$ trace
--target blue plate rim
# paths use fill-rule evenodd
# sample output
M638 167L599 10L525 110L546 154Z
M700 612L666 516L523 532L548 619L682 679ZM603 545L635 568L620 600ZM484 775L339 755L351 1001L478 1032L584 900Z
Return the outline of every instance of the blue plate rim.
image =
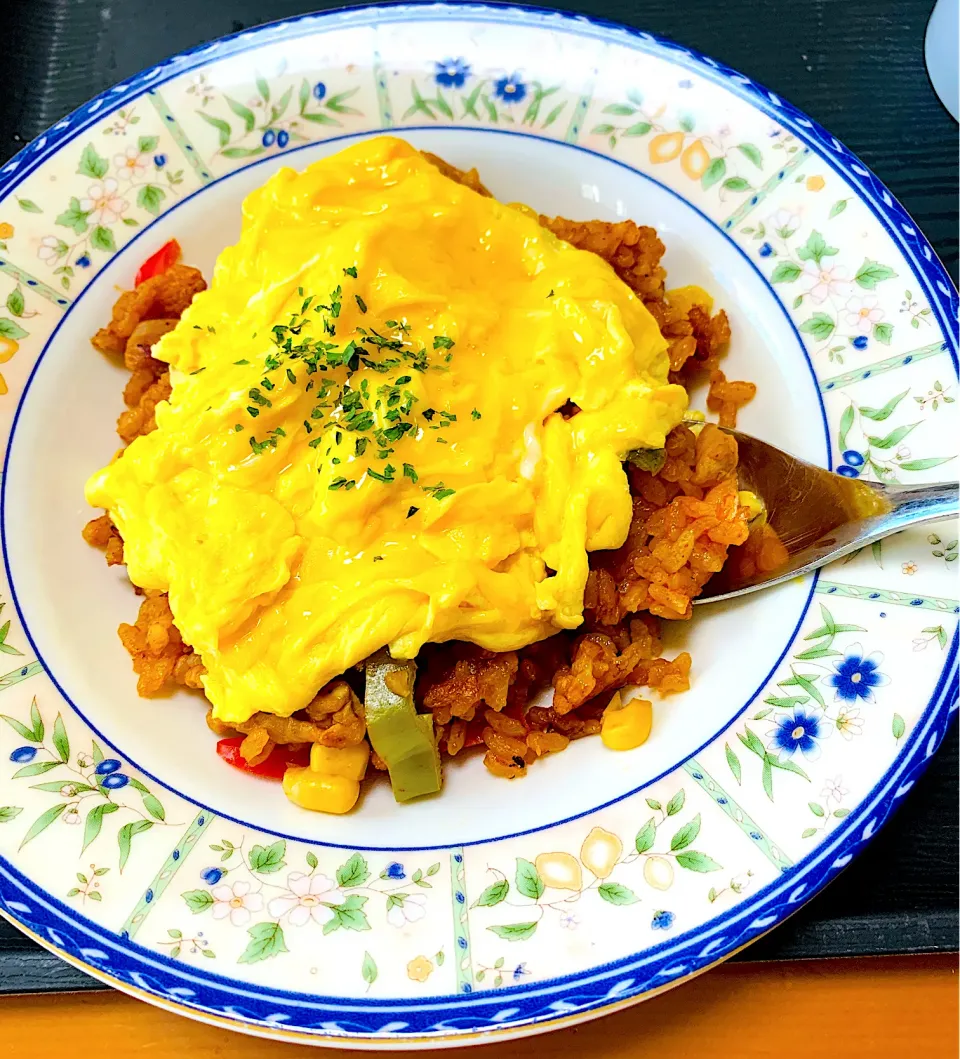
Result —
M240 1010L231 1000L246 992L269 1007L363 1013L369 1021L333 1028L329 1020L300 1027L299 1039L405 1041L461 1035L474 1031L511 1032L524 1025L560 1020L568 1014L592 1014L642 996L649 988L664 986L718 962L783 919L822 888L871 839L896 802L911 787L942 740L958 699L957 655L959 634L955 631L933 696L894 763L827 842L730 913L637 955L574 975L493 993L461 994L424 1001L343 1001L333 998L266 990L209 974L162 964L159 969L169 986L135 969L97 965L106 953L75 943L71 953L61 933L47 941L26 917L31 911L10 888L26 894L97 944L107 943L142 966L156 968L162 958L115 933L104 930L30 884L7 860L0 858L0 912L48 945L110 979L124 971L120 986L189 1013L228 1013L236 1023L277 1031L297 1026L284 1014ZM785 126L853 186L904 255L932 305L956 371L958 294L928 241L877 177L825 129L780 97L728 67L665 38L605 20L529 5L435 4L428 0L409 0L405 3L347 7L298 17L244 31L182 52L96 96L28 145L0 169L0 202L28 175L109 104L117 105L157 84L160 71L174 77L204 62L260 46L265 38L300 37L330 19L350 25L358 14L381 21L439 18L533 24L575 32L564 23L573 23L621 44L630 43L644 51L669 52L671 58L731 90ZM756 919L735 937L707 947L687 965L662 968L644 982L622 982L602 994L589 991L589 987L652 960L667 964L679 949L759 912L768 901L784 895L792 882L797 884L771 918ZM430 1025L423 1018L385 1029L375 1018L441 1008L501 1007L504 1018L467 1016L468 1025L454 1025L461 1019ZM175 983L192 980L225 994L226 1003L216 1006L194 1004ZM538 1010L507 1007L541 995L553 998L551 1004ZM813 884L799 884L801 878L822 867ZM555 999L579 991L576 1002Z

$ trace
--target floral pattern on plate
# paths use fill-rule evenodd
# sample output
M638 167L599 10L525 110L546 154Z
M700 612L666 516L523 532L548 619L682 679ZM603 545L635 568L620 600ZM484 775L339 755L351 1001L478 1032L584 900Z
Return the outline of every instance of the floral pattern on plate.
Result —
M72 296L139 230L196 187L194 176L172 138L148 103L143 102L127 110L125 120L117 120L77 142L71 162L72 169L30 201L30 208L8 244L11 255L16 255L18 264L59 291Z
M96 740L90 740L89 748L79 751L72 746L62 716L58 713L52 725L46 724L34 697L30 707L28 723L2 714L2 720L25 741L8 755L9 761L18 767L10 776L11 781L22 781L50 775L49 779L28 785L31 790L54 796L45 800L53 803L32 821L24 832L19 845L20 850L57 822L83 830L78 852L81 857L101 833L106 818L118 813L116 824L117 870L122 872L130 855L135 837L157 826L168 826L164 806L142 781L124 770L121 761L106 756ZM4 809L7 819L14 819L23 810L18 806ZM99 901L99 895L85 890L84 896ZM86 888L88 881L82 878L81 883Z
M226 94L221 95L210 88L201 74L188 91L194 90L201 108L195 114L217 132L217 148L207 153L212 160L219 158L233 161L258 157L274 149L281 150L291 145L307 143L316 138L311 132L325 126L328 131L342 130L346 116L363 117L363 113L349 102L359 90L357 86L332 93L324 81L311 82L302 76L297 85L289 84L278 96L267 80L260 76L255 78L255 91L243 101Z
M635 793L575 820L524 835L450 850L345 850L239 826L153 782L73 713L45 672L13 607L0 614L4 722L0 726L0 899L4 913L99 974L191 1013L298 1039L436 1041L478 1031L512 1032L606 1009L691 975L770 928L837 873L903 796L946 728L956 633L956 526L945 524L885 541L822 573L811 605L775 670L743 712L693 756ZM813 364L840 473L890 481L932 480L951 471L956 449L955 296L923 240L873 177L816 125L749 80L674 46L559 16L465 6L329 14L260 29L147 72L63 122L0 172L0 418L9 425L43 345L80 294L134 237L176 205L232 172L330 139L409 126L491 129L570 142L666 186L736 241L781 300Z
M828 372L862 366L895 350L909 350L936 339L929 306L903 287L902 278L910 273L908 264L892 247L885 253L864 238L867 208L835 173L821 170L812 160L803 168L817 171L788 180L734 231L787 305L814 362Z
M423 120L434 122L442 119L525 127L532 130L545 131L555 124L570 107L569 100L557 96L562 86L558 84L545 85L538 81L527 81L520 72L486 76L475 74L471 65L465 58L448 58L436 63L432 78L421 79L411 78L409 82L410 103L400 116L400 121Z

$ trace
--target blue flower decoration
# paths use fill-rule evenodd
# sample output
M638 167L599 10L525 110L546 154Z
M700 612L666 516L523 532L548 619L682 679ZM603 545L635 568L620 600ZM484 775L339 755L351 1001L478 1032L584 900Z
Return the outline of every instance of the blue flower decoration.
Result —
M165 154L158 154L153 157L153 161L157 169L161 169L167 163L167 158Z
M873 689L889 683L889 678L878 669L884 657L876 652L865 657L861 645L853 645L847 655L840 661L835 664L835 672L826 678L828 684L836 689L838 699L851 703L861 699L866 702L875 702L875 697Z
M282 130L277 133L277 143L280 148L285 148L289 141L289 136L288 131Z
M14 750L10 755L10 761L20 764L29 762L35 757L37 752L36 748L29 746L23 746Z
M669 930L675 921L675 916L673 912L664 910L659 910L654 912L651 924L652 929L659 930Z
M223 875L223 871L219 868L215 867L205 869L201 874L201 879L209 885L214 885L219 882Z
M406 876L403 867L399 862L392 862L387 865L382 874L383 878L398 880L403 880Z
M101 786L106 789L113 790L118 790L126 786L129 782L129 778L123 774L115 772L108 775L101 781Z
M764 242L761 246L758 251L760 256L765 258L771 256L773 253L773 248L768 242Z
M868 344L868 337L861 335L851 339L851 345L858 350L863 350L867 348Z
M267 129L263 134L261 140L263 146L267 148L271 147L276 140L276 133L271 129Z
M812 707L797 706L792 711L777 716L772 735L773 748L779 752L782 758L789 758L799 749L805 757L813 759L820 755L819 740L828 734L826 719Z
M88 255L84 254L79 257L75 262L76 265L83 268L87 268L91 265L91 260Z
M449 88L462 88L471 72L471 68L463 58L453 59L449 58L435 64L435 80L438 85Z
M503 103L510 104L523 101L527 94L527 85L520 79L519 74L515 73L508 77L498 79L494 85L494 93Z
M860 471L855 467L848 464L842 464L837 469L837 473L841 476L854 479L859 477Z
M106 776L117 771L122 767L120 762L115 759L104 759L95 767L95 774L102 776Z
M678 82L678 87L682 89L688 89L693 87L693 82L689 79L685 79Z
M315 99L319 101L324 100L326 93L326 85L322 82L318 82L313 85L312 93Z
M852 467L860 467L865 463L865 458L863 454L856 450L845 450L842 454L843 461Z
M519 963L512 973L513 980L517 981L531 973L528 969L526 963Z

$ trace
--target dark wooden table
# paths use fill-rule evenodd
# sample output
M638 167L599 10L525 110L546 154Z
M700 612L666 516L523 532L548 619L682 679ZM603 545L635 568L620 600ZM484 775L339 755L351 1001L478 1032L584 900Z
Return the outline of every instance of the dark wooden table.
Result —
M934 245L956 282L958 261L958 128L933 93L923 65L923 36L934 0L743 0L732 6L705 0L569 0L568 8L658 32L694 47L760 81L814 117L857 153L899 198ZM291 0L5 0L5 56L0 68L0 158L8 157L74 107L119 80L179 50L245 27L336 4ZM925 776L869 849L825 892L743 956L750 960L947 951L958 948L958 739L955 725ZM0 924L0 992L98 987L98 983L32 945L5 924Z

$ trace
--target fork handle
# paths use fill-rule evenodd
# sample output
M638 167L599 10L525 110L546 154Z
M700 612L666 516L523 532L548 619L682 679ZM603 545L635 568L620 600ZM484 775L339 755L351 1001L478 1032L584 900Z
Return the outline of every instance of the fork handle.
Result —
M889 501L892 506L890 512L876 517L876 528L885 527L883 534L898 532L911 526L931 521L956 517L960 508L960 485L954 482L889 486L869 483Z

